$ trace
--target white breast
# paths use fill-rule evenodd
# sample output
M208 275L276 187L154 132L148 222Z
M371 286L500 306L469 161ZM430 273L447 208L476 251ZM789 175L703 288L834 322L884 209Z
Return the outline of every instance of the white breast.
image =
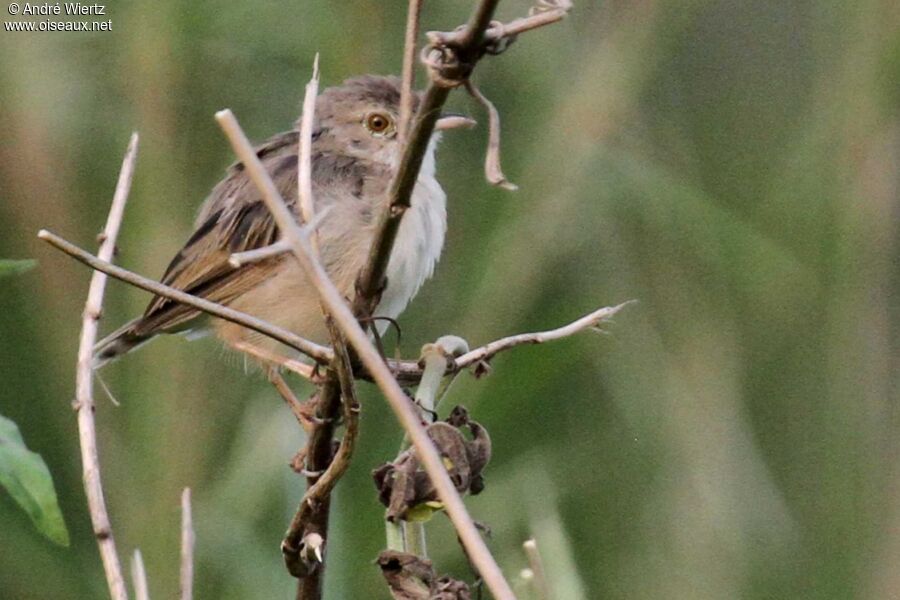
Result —
M405 308L424 282L433 274L434 268L440 256L444 242L446 229L446 196L435 178L435 151L438 140L436 135L429 144L411 200L411 207L402 218L393 250L387 268L387 285L375 315L396 318ZM387 325L384 321L378 323L379 331L384 331Z

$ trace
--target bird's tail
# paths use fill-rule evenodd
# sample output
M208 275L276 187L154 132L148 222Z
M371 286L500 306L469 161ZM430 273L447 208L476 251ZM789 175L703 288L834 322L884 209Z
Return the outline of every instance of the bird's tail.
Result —
M150 340L156 334L136 334L137 326L141 321L141 317L127 323L95 344L94 349L93 367L97 369L113 361Z

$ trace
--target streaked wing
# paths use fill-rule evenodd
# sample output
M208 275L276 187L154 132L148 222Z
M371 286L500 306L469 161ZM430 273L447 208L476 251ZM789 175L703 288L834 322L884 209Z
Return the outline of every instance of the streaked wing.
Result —
M201 212L202 221L185 245L172 260L161 280L164 284L219 303L226 303L257 285L271 275L276 260L264 261L236 269L227 263L231 254L263 247L277 240L278 230L258 191L240 164L231 166L227 178L217 185ZM285 199L290 203L296 195L297 177L285 175L296 174L297 162L296 131L274 137L256 151ZM195 309L157 296L149 304L140 323L136 327L136 333L143 335L168 330L177 330L199 314Z

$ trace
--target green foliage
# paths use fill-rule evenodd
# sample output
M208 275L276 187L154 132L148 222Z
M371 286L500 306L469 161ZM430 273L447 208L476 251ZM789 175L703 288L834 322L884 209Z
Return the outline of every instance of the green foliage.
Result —
M4 487L31 519L37 529L50 540L62 546L69 546L69 535L58 503L57 496L49 469L41 456L27 449L16 424L10 419L0 416L0 486Z
M37 266L37 261L32 259L22 260L0 259L0 278L26 272Z

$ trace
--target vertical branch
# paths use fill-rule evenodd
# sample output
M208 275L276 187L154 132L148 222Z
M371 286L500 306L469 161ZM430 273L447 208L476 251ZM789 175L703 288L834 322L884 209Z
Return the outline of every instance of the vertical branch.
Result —
M314 468L320 464L323 471L312 472L309 478L308 488L282 542L282 549L296 549L293 555L284 553L289 569L296 569L298 562L313 566L299 579L296 600L311 600L321 598L325 566L325 558L321 548L325 541L330 510L331 491L349 467L359 431L359 406L346 342L330 317L325 320L335 347L336 358L333 364L334 369L326 382L318 389L328 409L336 412L321 425L328 425L330 432L327 438L322 437L327 443L329 454L317 456L314 463L308 463ZM343 407L343 417L346 429L336 452L331 457L331 441L337 409ZM309 452L320 452L326 444L309 444ZM320 430L318 426L314 431L314 436ZM334 389L335 380L339 386ZM297 541L303 535L302 543Z
M181 499L181 510L182 516L181 529L180 578L181 600L192 600L193 594L194 553L195 537L192 521L191 494L190 488L184 488Z
M309 496L333 461L332 446L335 430L334 423L337 418L341 399L340 385L335 382L334 376L330 375L326 382L318 386L317 421L307 442L305 456L307 472L307 489L282 545L282 551L289 570L299 578L296 599L301 600L314 600L322 597L325 563L321 550L313 550L311 560L300 556L301 547L312 535L319 543L326 543L330 505L330 491L312 502ZM312 189L311 164L312 135L319 78L319 59L317 54L314 61L313 74L306 86L300 130L300 148L298 160L298 202L302 219L308 225L312 251L318 256L318 237L314 231L315 207ZM307 519L306 529L302 531L297 523L302 514ZM302 573L297 563L312 563L306 573ZM302 544L297 538L304 533L305 537ZM327 320L327 310L323 303L323 314ZM336 363L341 357L335 356ZM282 228L282 237L286 237Z
M326 494L311 503L307 500L307 496L320 480L332 462L333 454L332 442L340 407L340 384L334 377L330 377L318 388L318 410L316 416L318 421L310 434L307 444L306 462L307 472L307 491L282 543L282 550L288 570L299 579L296 599L301 600L321 599L324 579L324 564L315 564L305 572L302 572L306 556L301 556L302 544L296 542L297 537L319 536L323 539L327 538L330 510L330 494ZM301 510L305 513L302 532L299 525ZM317 560L319 556L312 554Z
M407 132L409 128L413 110L413 93L415 82L416 45L419 33L419 26L423 0L409 0L406 28L403 61L402 68L400 114L398 134L398 139L401 146L405 143Z
M114 600L127 600L128 596L106 506L101 480L94 414L93 383L93 347L96 340L107 276L96 270L92 275L83 317L77 364L75 409L77 413L84 483L94 534L98 544L111 596ZM114 255L116 241L131 185L139 137L135 132L131 137L123 162L106 225L100 236L101 243L98 255L104 261L110 261Z
M306 86L302 112L299 140L298 167L298 202L303 220L306 224L312 224L315 216L314 201L312 192L311 161L312 134L315 112L315 104L318 91L319 77L319 55L316 54L313 66L313 74ZM315 239L314 233L309 233Z
M523 542L523 548L526 554L531 572L533 576L532 581L540 600L551 600L552 597L550 591L542 561L537 545L536 540L532 538Z
M360 275L352 311L359 317L369 317L374 307L374 301L383 286L384 276L402 216L409 207L411 195L423 161L425 152L441 110L450 92L449 88L431 84L426 91L411 127L407 142L404 147L400 165L389 190L389 204L382 217L365 268Z
M461 36L458 44L463 47L476 47L480 45L485 32L490 24L500 0L482 0L477 6Z
M370 316L383 285L385 273L401 219L410 205L410 199L429 143L441 110L453 86L460 84L468 75L477 60L487 28L500 0L481 0L462 34L462 41L454 48L459 54L463 79L451 82L446 78L440 81L434 77L425 92L403 148L400 164L389 189L389 203L381 218L366 265L358 280L356 296L353 303L353 312L358 318Z
M149 600L149 595L148 586L145 568L140 550L136 549L132 557L131 568L132 578L136 600Z

